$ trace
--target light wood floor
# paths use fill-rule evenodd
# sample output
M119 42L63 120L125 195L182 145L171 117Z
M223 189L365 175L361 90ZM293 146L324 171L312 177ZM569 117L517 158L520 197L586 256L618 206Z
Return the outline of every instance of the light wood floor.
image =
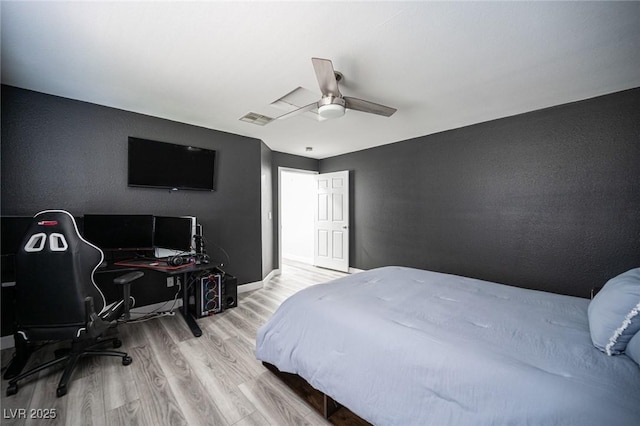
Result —
M287 261L282 268L282 274L274 278L260 290L240 294L238 307L197 321L204 333L199 339L194 337L179 314L134 324L124 324L119 327L123 348L134 359L131 365L123 366L118 358L106 357L84 358L72 378L67 395L61 398L54 396L61 371L41 372L39 377L21 382L18 394L10 397L5 396L7 381L2 380L2 425L44 424L51 425L238 425L277 425L328 424L323 418L255 358L255 332L285 299L302 288L339 277L345 274ZM25 409L28 418L32 409L55 409L56 420L16 419L14 409ZM52 358L53 346L34 353L28 366ZM13 349L2 351L2 367L8 365Z

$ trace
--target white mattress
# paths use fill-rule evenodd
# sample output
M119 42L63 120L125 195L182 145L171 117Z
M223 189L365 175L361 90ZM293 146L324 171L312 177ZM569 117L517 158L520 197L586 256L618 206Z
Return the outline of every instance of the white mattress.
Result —
M363 418L377 425L487 425L520 424L545 425L640 425L640 366L624 355L609 357L595 348L590 341L587 316L589 300L513 287L457 276L400 267L386 267L352 275L305 289L287 299L259 331L257 337L257 358L274 365L282 371L300 375L316 388L337 400Z

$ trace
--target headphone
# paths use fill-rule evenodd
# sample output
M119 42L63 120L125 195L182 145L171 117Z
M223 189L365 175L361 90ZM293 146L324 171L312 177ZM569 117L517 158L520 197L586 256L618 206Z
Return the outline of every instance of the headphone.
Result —
M169 256L167 259L167 264L170 266L179 266L183 264L184 263L184 259L180 256Z

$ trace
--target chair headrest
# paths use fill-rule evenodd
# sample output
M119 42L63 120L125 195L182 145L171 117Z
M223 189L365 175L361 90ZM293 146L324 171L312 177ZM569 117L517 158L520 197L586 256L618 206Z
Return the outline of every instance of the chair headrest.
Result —
M52 252L62 252L67 251L70 245L74 245L83 238L79 234L75 220L71 214L63 210L48 210L36 214L26 234L25 242L22 248L25 252L32 253L43 251Z

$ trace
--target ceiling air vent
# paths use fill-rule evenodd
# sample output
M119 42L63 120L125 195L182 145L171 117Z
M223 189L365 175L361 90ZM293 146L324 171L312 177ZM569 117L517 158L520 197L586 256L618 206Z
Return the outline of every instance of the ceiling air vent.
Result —
M273 118L256 113L252 112L249 112L244 116L240 118L240 120L246 122L258 125L263 126L274 120L274 118Z

